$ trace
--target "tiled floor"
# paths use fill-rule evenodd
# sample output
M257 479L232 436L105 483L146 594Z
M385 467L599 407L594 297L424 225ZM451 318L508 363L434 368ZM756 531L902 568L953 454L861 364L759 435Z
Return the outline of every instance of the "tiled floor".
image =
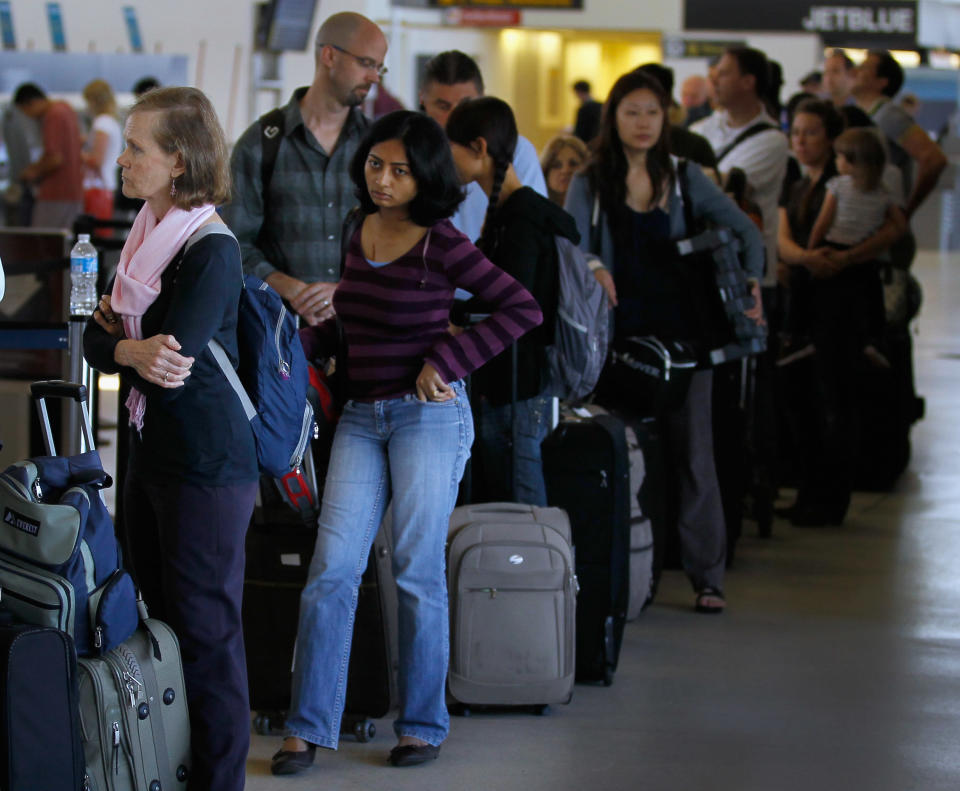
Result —
M561 791L587 789L654 791L861 791L939 791L960 787L960 405L960 257L926 253L915 266L926 295L916 338L919 389L927 400L927 418L914 429L914 462L892 494L858 494L845 527L803 531L778 522L771 540L761 540L749 528L740 545L736 570L728 577L729 612L717 618L694 615L689 587L678 572L668 572L657 603L627 628L620 667L612 688L578 686L571 705L556 707L550 716L492 715L457 718L438 762L423 768L397 770L383 762L393 742L389 720L379 722L380 734L368 745L345 740L339 753L322 753L311 772L292 778L271 778L267 764L280 739L254 737L248 768L247 790L284 789L490 789L494 791Z

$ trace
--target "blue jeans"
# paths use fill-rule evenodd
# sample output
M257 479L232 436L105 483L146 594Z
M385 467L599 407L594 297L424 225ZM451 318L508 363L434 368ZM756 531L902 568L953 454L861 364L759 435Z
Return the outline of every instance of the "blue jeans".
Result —
M411 736L438 746L449 733L449 717L444 700L449 651L449 627L445 570L445 545L450 517L473 439L472 415L462 382L454 382L456 398L443 403L418 401L413 395L370 403L347 402L337 427L323 500L316 546L300 604L299 627L294 664L291 710L287 719L287 734L327 748L337 748L345 697L347 674L358 588L376 532L391 498L393 509L393 568L398 590L399 682L400 714L393 727L398 736Z
M541 506L547 506L546 488L542 468L541 445L550 430L552 398L541 395L516 402L517 422L516 470L514 476L512 452L512 405L491 406L485 402L479 402L478 453L480 457L483 476L481 492L483 498L492 501L510 501Z

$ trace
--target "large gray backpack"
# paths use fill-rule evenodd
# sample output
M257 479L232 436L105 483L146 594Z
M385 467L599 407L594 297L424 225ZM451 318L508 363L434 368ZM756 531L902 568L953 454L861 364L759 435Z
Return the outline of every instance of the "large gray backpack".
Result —
M605 362L609 338L609 319L607 295L589 267L584 253L565 237L555 236L556 242L559 278L559 293L554 343L546 349L548 362L547 393L571 401L581 400L591 393L595 387Z

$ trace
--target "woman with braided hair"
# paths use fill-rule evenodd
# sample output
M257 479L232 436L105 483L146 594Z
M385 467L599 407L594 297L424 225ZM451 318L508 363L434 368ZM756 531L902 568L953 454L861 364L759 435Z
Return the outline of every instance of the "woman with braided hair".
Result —
M477 245L492 262L515 278L535 296L543 313L543 324L518 340L517 357L516 449L512 455L516 468L503 462L503 447L510 447L514 436L511 403L512 355L508 348L473 376L473 392L478 417L477 456L480 463L478 495L487 500L509 500L546 506L546 493L539 446L550 429L550 395L546 393L546 347L552 343L559 291L556 234L566 237L576 244L580 239L574 221L565 211L520 181L512 165L518 134L513 112L505 102L493 97L481 97L460 103L449 116L446 129L461 183L477 182L489 198L484 227Z

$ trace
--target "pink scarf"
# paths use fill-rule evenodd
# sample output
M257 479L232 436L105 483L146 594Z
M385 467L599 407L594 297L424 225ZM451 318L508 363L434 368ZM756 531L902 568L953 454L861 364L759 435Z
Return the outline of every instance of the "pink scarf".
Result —
M142 340L141 318L160 293L161 277L166 268L191 235L215 212L214 206L209 204L187 211L172 206L159 222L149 205L145 203L136 218L122 250L111 298L111 309L122 318L126 338ZM133 387L126 402L130 417L130 423L142 430L145 411L145 397Z

